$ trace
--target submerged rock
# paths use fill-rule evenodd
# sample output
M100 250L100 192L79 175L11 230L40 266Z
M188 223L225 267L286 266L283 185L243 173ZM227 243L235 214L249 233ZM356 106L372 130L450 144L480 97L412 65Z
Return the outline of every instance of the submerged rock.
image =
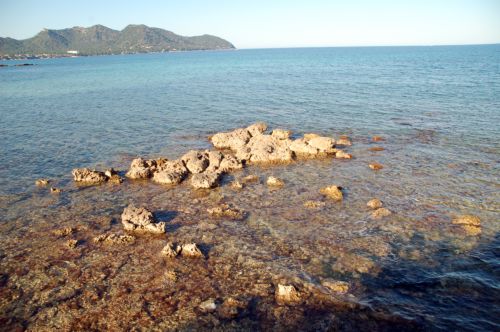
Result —
M206 172L195 174L192 175L190 183L193 188L198 189L209 189L217 186L220 177L220 173L216 171L212 172Z
M479 217L472 215L461 215L461 216L454 218L452 221L453 224L460 225L467 235L473 236L477 235L481 233L481 222Z
M371 218L376 219L381 219L392 214L392 212L386 208L379 208L377 209L371 213Z
M245 184L250 183L260 182L258 181L260 180L259 176L258 176L254 174L250 174L252 175L245 176L245 177L241 179L241 182Z
M135 242L135 237L130 235L121 235L113 233L109 234L102 234L97 236L93 238L93 242L96 243L103 243L109 245L114 245L131 244Z
M333 271L342 273L349 272L367 273L375 267L374 262L370 259L366 257L357 254L351 253L342 253L337 259L335 263L334 263L332 267Z
M189 171L185 166L182 160L174 160L172 161L168 161L164 162L161 166L157 166L157 170L153 174L153 181L157 183L164 184L178 184L183 181L186 176L188 175Z
M72 173L75 182L81 182L89 184L97 184L101 183L106 182L108 178L106 176L103 172L87 169L89 168L83 168L79 169L73 169Z
M300 294L293 285L286 285L278 284L277 288L275 292L275 298L276 302L280 305L296 305L300 303L301 302L301 298Z
M123 225L125 230L130 231L146 232L159 234L165 232L166 227L165 222L157 222L152 213L148 210L144 208L140 207L138 208L133 205L129 205L129 206L125 208L121 216Z
M372 209L377 209L382 207L383 205L382 201L381 201L378 199L374 198L367 202L367 206Z
M385 148L377 146L378 147L373 147L369 148L369 151L375 152L384 151L385 149Z
M201 251L198 247L196 243L189 243L187 244L183 244L181 247L180 253L182 257L197 258L204 257L203 253Z
M243 189L243 184L236 180L234 181L232 181L230 185L232 189L238 189L236 190Z
M54 194L58 194L62 192L62 189L57 188L53 187L51 187L50 190L51 193Z
M353 145L352 144L352 143L348 137L344 135L341 135L337 141L336 140L336 145L349 146Z
M37 179L35 182L36 186L47 186L50 182L50 180L46 179Z
M372 137L372 139L373 142L378 142L385 141L385 138L381 136L376 136L378 135Z
M335 153L335 158L340 159L352 159L352 155L341 150L337 150Z
M369 166L372 170L379 170L383 169L383 165L378 163L370 163Z
M321 282L322 285L331 290L334 292L343 294L348 292L349 288L349 283L344 281L334 280L330 279L326 279Z
M284 181L278 178L273 176L269 176L266 182L268 186L273 187L281 187L285 185Z
M232 207L228 204L220 204L219 206L212 208L207 209L207 212L211 215L215 217L220 218L225 217L237 220L240 220L244 218L245 214L242 210Z
M174 258L180 253L181 249L181 247L179 246L174 246L174 244L170 242L165 245L161 252L161 255L168 258Z
M325 196L334 200L335 201L341 201L343 198L342 187L336 185L333 185L320 189L320 193Z
M325 202L321 201L307 200L309 201L304 202L304 204L303 204L306 208L315 209L320 208L325 206L326 204Z

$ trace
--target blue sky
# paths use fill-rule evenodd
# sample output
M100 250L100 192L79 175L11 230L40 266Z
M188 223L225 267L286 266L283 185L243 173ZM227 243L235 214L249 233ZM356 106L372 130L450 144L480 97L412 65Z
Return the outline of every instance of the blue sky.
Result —
M229 40L239 48L323 46L415 45L460 44L500 43L500 0L417 0L413 1L397 0L353 0L349 1L306 0L300 1L286 0L220 0L136 1L132 2L111 0L47 0L43 1L25 0L0 0L0 36L22 39L31 37L44 28L56 29L77 26L90 26L98 23L119 30L130 24L142 24L167 29L183 35L213 34Z

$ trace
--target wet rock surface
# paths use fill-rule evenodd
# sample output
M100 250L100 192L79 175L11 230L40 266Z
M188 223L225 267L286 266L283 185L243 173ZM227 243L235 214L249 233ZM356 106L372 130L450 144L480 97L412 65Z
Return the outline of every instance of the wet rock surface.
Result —
M134 205L130 205L124 209L121 218L124 229L128 231L145 232L154 233L158 234L165 233L165 222L157 222L155 218L151 212L145 208L141 207L135 207Z
M90 184L97 184L101 183L106 182L108 178L106 176L103 172L87 169L89 168L84 168L80 169L74 169L72 172L73 178L74 176L74 181L79 182Z

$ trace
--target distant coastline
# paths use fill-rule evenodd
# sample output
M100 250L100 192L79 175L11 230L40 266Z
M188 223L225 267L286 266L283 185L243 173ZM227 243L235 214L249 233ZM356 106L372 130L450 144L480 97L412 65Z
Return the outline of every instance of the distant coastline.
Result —
M216 36L206 34L192 37L182 36L169 31L144 25L129 25L120 31L111 29L102 25L95 25L87 28L79 27L57 30L45 29L32 38L21 40L10 38L0 38L0 60L38 59L83 56L129 54L186 51L205 50L224 50L235 49L234 45L228 41Z

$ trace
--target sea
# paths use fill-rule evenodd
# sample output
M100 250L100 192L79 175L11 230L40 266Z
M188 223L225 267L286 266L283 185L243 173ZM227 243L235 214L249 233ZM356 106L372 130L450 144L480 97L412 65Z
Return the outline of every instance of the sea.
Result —
M155 330L189 330L494 331L500 328L500 45L460 46L295 48L181 52L0 61L0 82L0 325L2 330ZM225 176L219 188L204 192L192 190L186 182L172 188L145 181L125 180L122 184L85 187L74 184L71 174L73 168L114 168L124 175L134 157L175 159L192 149L213 149L208 138L215 133L247 126L263 120L270 129L291 129L294 139L311 132L335 138L346 134L353 144L345 149L353 159L300 160L289 165L252 166ZM138 236L133 245L100 245L91 240L102 233L123 233L119 215L129 203L147 207L168 223L165 237ZM206 259L166 261L158 254L167 242L199 242ZM224 201L246 211L245 221L212 220L205 210ZM274 296L278 284L292 284L302 294L303 302L292 306L277 304ZM473 215L481 218L480 234L471 235L452 221L462 215ZM393 214L377 221L372 218L365 202L378 197ZM344 198L341 203L327 201L318 190L332 184L343 186ZM261 179L236 192L228 183L254 173ZM332 293L325 285L328 280L344 281L350 288L345 294ZM284 179L286 185L280 189L268 189L264 180L271 175ZM213 298L218 309L209 313L199 311L199 303ZM307 199L325 202L321 208L309 209L302 205ZM35 187L35 179L49 178L49 187ZM68 236L54 236L60 228L73 229ZM367 165L376 161L385 168L374 172ZM65 245L70 238L79 241L75 249ZM63 190L58 194L50 193L50 186ZM374 143L372 136L384 139Z

